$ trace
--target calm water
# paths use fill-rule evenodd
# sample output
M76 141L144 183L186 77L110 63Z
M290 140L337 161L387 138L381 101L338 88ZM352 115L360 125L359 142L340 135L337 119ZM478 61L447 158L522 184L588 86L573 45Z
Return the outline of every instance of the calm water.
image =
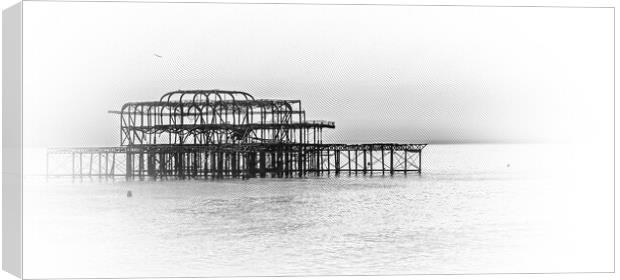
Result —
M424 173L394 176L348 176L299 179L263 179L220 181L106 182L85 180L81 182L28 178L24 193L25 277L214 276L249 275L404 274L419 273L609 271L611 262L601 261L613 254L610 209L613 202L609 189L600 192L584 191L585 187L577 177L568 178L572 168L557 164L570 162L547 147L536 145L432 145L424 150ZM125 197L128 190L133 191L133 198Z

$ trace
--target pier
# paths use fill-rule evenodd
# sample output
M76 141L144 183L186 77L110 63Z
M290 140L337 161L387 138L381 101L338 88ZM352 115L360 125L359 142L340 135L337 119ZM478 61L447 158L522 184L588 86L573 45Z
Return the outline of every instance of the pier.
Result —
M209 179L266 177L273 178L287 178L329 174L371 175L375 174L388 175L422 171L422 150L427 144L372 143L368 144L336 144L322 143L323 129L335 129L335 122L319 120L308 120L299 100L256 99L248 93L233 91L214 90L172 91L162 96L159 101L125 103L119 111L108 111L120 118L120 147L93 147L49 148L47 152L47 176L98 177L109 177L122 176L128 179L159 178L202 178Z

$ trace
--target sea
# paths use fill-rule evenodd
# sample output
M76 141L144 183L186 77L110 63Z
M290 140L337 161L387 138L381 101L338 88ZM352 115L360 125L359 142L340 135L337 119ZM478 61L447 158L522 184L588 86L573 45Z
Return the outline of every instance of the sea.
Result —
M91 178L78 179L31 176L25 178L23 196L24 278L275 276L440 274L582 272L613 272L614 197L613 154L590 155L571 146L539 144L472 144L446 145L436 144L423 149L423 173L388 175L334 174L301 178L263 178L224 180L196 180L132 181Z

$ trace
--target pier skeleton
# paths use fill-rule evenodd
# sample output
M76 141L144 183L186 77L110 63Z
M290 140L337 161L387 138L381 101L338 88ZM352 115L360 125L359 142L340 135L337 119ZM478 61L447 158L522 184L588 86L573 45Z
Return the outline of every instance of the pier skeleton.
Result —
M213 90L191 90L165 93L158 101L125 103L119 111L108 111L120 116L120 147L108 147L49 148L47 154L47 176L95 176L100 177L123 176L129 178L211 178L300 177L325 174L387 174L415 172L420 173L422 169L422 150L427 144L374 143L370 144L325 144L322 139L323 129L335 129L335 123L330 121L308 120L299 100L257 99L247 93L235 91Z

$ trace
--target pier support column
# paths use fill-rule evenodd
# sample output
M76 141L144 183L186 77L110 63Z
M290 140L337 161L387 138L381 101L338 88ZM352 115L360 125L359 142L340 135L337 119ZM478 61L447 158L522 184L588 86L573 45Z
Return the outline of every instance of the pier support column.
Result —
M156 154L148 152L150 153L147 153L147 176L154 178L156 177L155 164L155 155Z
M141 180L144 176L144 154L141 152L137 154L138 156L138 157L139 170L138 175Z
M419 150L418 153L418 173L421 173L422 169L422 150Z
M263 151L261 151L259 155L260 155L259 164L259 173L261 178L265 178L266 176L266 153Z
M116 153L114 152L113 151L112 156L111 168L110 172L111 176L114 176L115 174L115 169L116 171L115 165L116 161L115 159Z
M71 154L72 160L72 177L75 177L76 174L75 169L75 153L73 153Z
M373 160L373 155L372 151L373 153L372 146L369 150L369 158L370 174L372 175L374 170L373 165L374 165Z
M392 147L390 150L390 175L393 175L394 173L394 150Z
M224 154L223 152L219 152L217 156L217 178L223 178L224 176L223 174L224 170Z
M322 150L316 150L317 162L316 161L317 169L317 175L322 173Z
M276 157L275 165L276 169L276 175L278 178L282 178L283 176L283 156L282 149L280 148L277 149L279 150L275 153Z
M382 171L382 175L386 174L385 173L385 162L384 149L382 146L381 151L381 157Z
M270 156L270 160L268 165L271 172L270 171L270 176L271 178L276 177L277 171L276 173L277 167L277 157L276 152L273 152L273 151L269 154Z
M109 157L109 154L107 153L105 153L105 172L106 178L110 175L109 166L109 161L108 163L109 159L108 161Z
M363 153L363 174L366 175L367 173L367 158L366 151L364 148Z
M213 152L210 152L210 156L211 160L210 169L211 178L214 179L215 179L216 175L217 165L217 153Z
M359 160L358 162L359 156L359 151L357 150L355 150L355 174L357 174L359 170Z
M246 153L247 160L246 158L247 171L247 176L248 178L252 178L256 177L256 153L254 152L250 152Z
M335 161L335 171L336 175L339 175L340 173L340 152L339 150L335 150L335 155L334 153Z
M298 166L297 168L299 173L298 175L299 177L303 177L305 173L305 153L302 147L300 145L298 153Z
M407 174L408 164L408 159L407 150L404 150L404 174Z
M331 165L330 154L330 150L325 151L327 152L327 160L326 158L327 164L327 173L330 174L331 170Z
M165 176L167 176L167 172L166 168L167 164L167 158L165 153L161 152L159 154L159 162L160 178L162 178Z
M126 155L126 178L128 179L132 178L133 174L133 154L129 152L127 152Z
M204 155L203 172L203 176L205 179L208 178L209 170L209 156L208 158L209 152L205 150Z
M348 158L347 157L348 165L348 172L350 176L351 174L351 151L349 150L347 150L347 154Z
M290 165L291 167L290 158L290 154L288 150L284 152L284 173L286 178L290 177Z
M237 163L238 163L237 158L237 153L235 152L233 152L230 154L231 158L231 176L234 178L236 178L238 174L237 168L238 170Z
M176 165L177 175L180 179L185 179L185 162L184 154L180 152L177 152L175 158Z

